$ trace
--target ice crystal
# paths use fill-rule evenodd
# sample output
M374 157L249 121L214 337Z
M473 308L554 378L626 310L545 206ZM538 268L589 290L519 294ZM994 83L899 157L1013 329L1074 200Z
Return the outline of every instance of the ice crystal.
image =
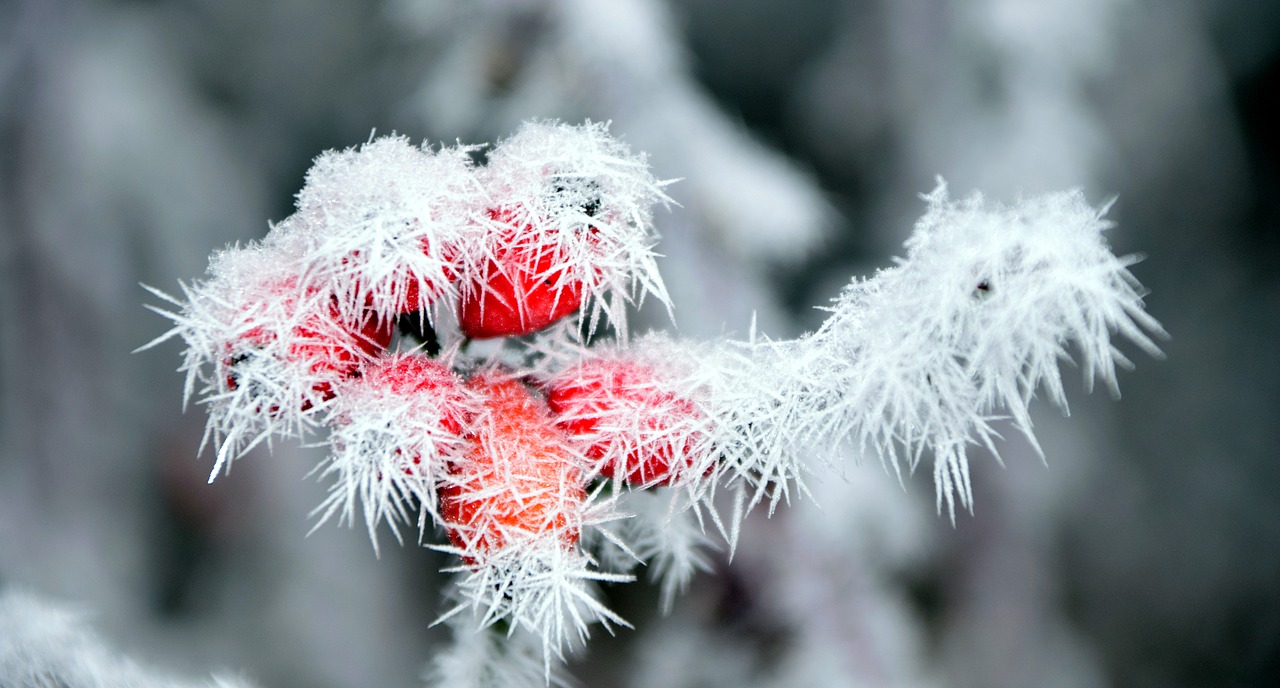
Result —
M600 623L610 630L615 626L631 627L628 622L603 604L595 590L596 583L621 583L633 581L633 576L602 571L584 551L565 547L553 538L528 538L516 546L505 547L482 555L478 561L451 569L457 574L456 593L462 601L444 615L445 619L468 611L478 617L481 627L504 625L512 632L518 630L530 633L540 640L548 668L554 660L564 660L568 652L588 641L592 624ZM466 558L470 550L454 550Z

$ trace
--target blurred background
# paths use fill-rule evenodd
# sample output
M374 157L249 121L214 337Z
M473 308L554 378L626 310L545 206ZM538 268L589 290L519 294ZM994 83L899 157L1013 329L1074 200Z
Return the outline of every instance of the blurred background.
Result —
M202 274L213 249L260 237L287 214L313 156L394 131L429 141L495 142L530 117L612 121L612 132L648 155L679 205L658 213L664 271L684 337L744 336L755 312L762 331L781 338L811 329L848 278L890 264L940 174L958 196L977 189L998 200L1078 186L1099 206L1114 198L1112 246L1148 257L1133 270L1151 292L1147 305L1173 335L1165 362L1142 358L1121 378L1122 400L1073 387L1070 419L1043 403L1036 419L1048 466L1023 443L1010 438L1003 467L979 455L973 463L976 510L952 523L935 513L928 470L900 483L871 459L815 486L816 500L750 519L735 559L698 578L670 616L657 613L658 590L642 582L606 591L636 629L598 637L569 670L582 686L678 687L753 686L1272 686L1280 683L1280 179L1280 4L1270 0L803 0L610 0L276 0L8 0L0 3L0 586L87 610L105 642L143 664L194 677L227 670L264 687L413 687L448 632L435 627L446 557L413 545L372 551L364 532L329 525L307 536L323 487L307 476L316 451L286 444L238 462L230 476L206 486L211 452L197 456L204 420L201 408L182 410L178 344L130 353L168 329L140 282L170 291ZM643 314L640 330L672 324Z

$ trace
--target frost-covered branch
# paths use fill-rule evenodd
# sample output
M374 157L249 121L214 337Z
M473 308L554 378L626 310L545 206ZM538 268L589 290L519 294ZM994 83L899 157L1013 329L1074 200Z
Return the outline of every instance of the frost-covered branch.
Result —
M1060 366L1070 361L1117 392L1116 368L1130 366L1115 338L1158 357L1162 327L1143 309L1143 291L1128 269L1136 260L1114 256L1103 235L1110 223L1076 191L1001 205L977 195L953 201L942 183L924 198L927 208L896 265L854 282L835 300L822 327L795 340L772 340L753 331L746 340L685 341L661 333L630 338L626 311L650 295L671 307L657 267L651 206L669 200L643 158L609 135L605 126L537 122L489 149L485 165L472 164L473 147L418 148L395 136L317 158L296 209L261 242L217 253L207 275L161 309L185 343L186 395L209 409L208 436L217 449L214 475L245 451L274 437L321 436L329 455L314 472L331 485L317 520L362 521L375 545L378 526L416 523L423 541L443 533L458 560L450 619L462 643L437 664L438 675L470 685L491 685L527 672L528 642L541 650L544 677L600 623L609 629L628 624L597 595L597 586L631 581L640 563L663 585L662 605L669 610L720 535L734 551L744 514L763 503L772 510L808 492L807 482L848 454L874 453L901 475L931 456L939 510L973 506L967 455L975 444L998 454L997 423L1006 418L1035 444L1028 405L1040 391L1066 410ZM395 328L407 318L432 325L440 341L395 340ZM503 629L519 642L500 651L489 634ZM615 336L595 343L607 322Z
M813 411L800 425L811 436L847 439L912 469L926 450L934 455L938 504L972 506L966 448L979 443L997 454L993 422L1007 415L1037 448L1027 405L1041 388L1064 412L1068 406L1058 368L1075 354L1089 386L1099 377L1118 396L1116 367L1132 365L1111 339L1115 332L1154 357L1161 354L1153 338L1168 337L1157 321L1143 310L1143 290L1127 268L1138 259L1113 255L1102 232L1112 225L1077 192L1050 194L1007 206L988 202L980 195L953 202L943 184L924 198L929 207L907 243L907 256L869 280L853 282L831 307L831 315L819 331L802 341L804 371Z

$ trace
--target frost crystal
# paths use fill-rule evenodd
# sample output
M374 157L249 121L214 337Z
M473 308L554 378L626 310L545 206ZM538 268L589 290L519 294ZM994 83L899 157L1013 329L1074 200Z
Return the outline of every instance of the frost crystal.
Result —
M518 630L530 633L540 640L548 668L553 659L564 660L569 651L584 644L589 637L591 624L602 623L607 628L631 625L598 600L594 588L595 583L620 583L633 581L632 576L600 571L589 556L581 550L572 550L546 538L531 538L514 547L507 547L482 555L482 559L470 565L453 569L458 575L456 591L463 601L446 614L445 619L469 610L479 618L482 628L502 623L512 632Z

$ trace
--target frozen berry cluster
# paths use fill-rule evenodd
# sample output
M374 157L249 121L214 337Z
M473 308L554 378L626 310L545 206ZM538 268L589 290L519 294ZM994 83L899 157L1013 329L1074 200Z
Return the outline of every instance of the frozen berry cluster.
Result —
M424 538L442 530L464 573L481 579L476 595L501 607L492 615L545 631L548 615L585 605L587 618L613 618L591 598L587 581L612 579L585 550L583 531L618 519L617 496L628 490L680 486L697 496L717 469L699 399L687 384L687 360L653 337L648 346L585 348L583 335L611 327L618 342L626 339L626 310L650 296L670 306L655 262L652 206L668 200L642 155L634 155L603 126L534 122L489 149L462 146L431 149L391 136L317 158L297 199L296 210L259 241L217 252L204 280L187 286L169 316L186 344L187 394L208 409L208 438L218 450L213 477L250 449L273 439L323 432L329 453L317 471L332 487L317 515L351 522L361 515L375 543L379 524L416 524ZM567 600L540 612L528 599L566 593ZM477 342L500 339L518 344L519 354ZM611 536L592 536L589 542L609 549Z
M818 329L795 339L694 342L657 335L629 337L626 313L648 297L671 307L656 264L652 208L669 200L643 158L609 135L605 125L532 122L492 147L420 147L394 136L317 157L291 214L258 242L217 252L204 280L185 286L165 314L185 343L186 396L207 408L207 438L217 449L214 477L245 452L274 438L322 436L329 452L315 471L330 485L318 520L363 521L376 547L378 526L415 525L422 540L456 555L454 605L443 617L509 630L507 650L540 646L545 671L596 624L626 624L599 600L596 583L627 581L641 563L662 586L664 605L707 563L708 533L719 533L733 551L742 517L759 503L774 507L806 492L806 474L850 455L872 454L899 472L931 459L939 512L973 507L968 458L975 447L995 455L1002 430L1020 430L1037 450L1029 406L1039 393L1066 409L1060 366L1074 356L1088 385L1097 380L1117 391L1117 369L1130 365L1116 338L1158 357L1164 329L1144 308L1142 287L1129 270L1137 258L1113 254L1103 234L1112 224L1076 190L1028 198L1008 207L976 195L954 201L940 182L895 265L849 284ZM484 638L462 632L451 662L499 650Z

